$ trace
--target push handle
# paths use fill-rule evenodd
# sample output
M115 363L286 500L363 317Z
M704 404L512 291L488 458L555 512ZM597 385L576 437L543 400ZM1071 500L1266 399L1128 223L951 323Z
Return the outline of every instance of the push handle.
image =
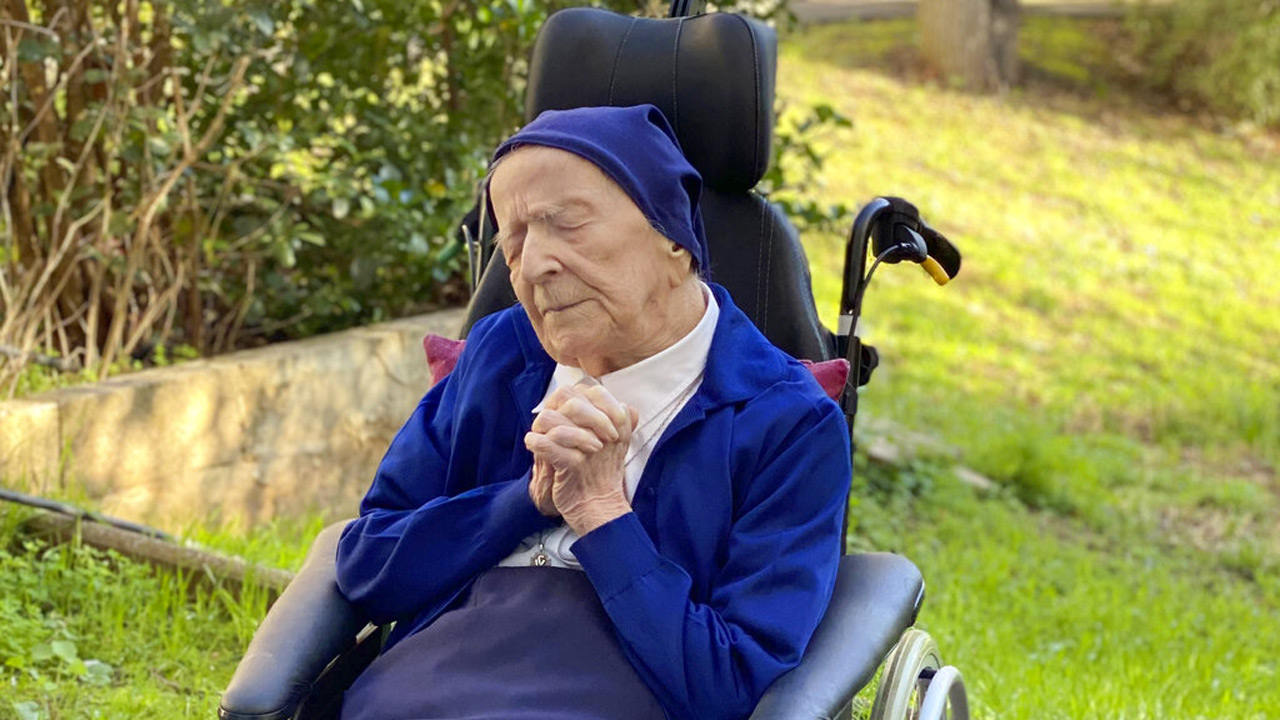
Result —
M880 263L898 263L906 260L920 264L936 283L943 286L959 273L961 262L960 253L946 238L921 219L918 209L906 200L896 197L877 197L863 207L855 219L846 248L845 266L836 337L837 352L849 362L851 369L841 401L851 432L857 409L857 389L866 382L878 363L878 356L873 348L862 344L858 331L863 296L867 285ZM875 261L868 270L867 263L869 246Z
M959 252L946 237L929 226L923 219L919 221L922 233L927 249L927 258L920 263L938 285L944 285L959 274L961 263L961 256Z
M927 258L920 264L939 286L946 285L952 278L937 260L931 256Z
M891 264L907 260L921 265L937 284L944 285L959 273L961 262L960 254L948 239L922 219L918 210L914 205L904 199L896 197L885 197L872 202L882 209L874 219L874 226L870 228L872 241L871 248L873 256Z

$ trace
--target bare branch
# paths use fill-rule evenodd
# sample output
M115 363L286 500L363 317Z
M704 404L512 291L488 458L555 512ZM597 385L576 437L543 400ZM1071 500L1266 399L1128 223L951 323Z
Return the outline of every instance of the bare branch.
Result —
M87 44L73 60L71 64L55 84L53 88L47 89L47 96L41 106L28 124L19 135L19 143L25 143L29 137L42 123L45 117L54 107L58 91L64 89L71 74L78 70L79 66L95 48L93 44Z
M55 32L47 28L27 22L6 18L0 18L0 25L9 26L25 30L44 34L56 40L58 37Z
M197 85L196 91L194 95L190 112L190 116L193 117L198 113L203 105L205 91L211 81L212 73L216 66L216 62L222 59L222 52L220 47L218 52L209 58L202 73Z
M181 81L177 68L170 68L170 77L174 87L173 98L177 125L182 141L184 158L193 156L194 152L191 143L191 134L187 114L184 108L184 102Z

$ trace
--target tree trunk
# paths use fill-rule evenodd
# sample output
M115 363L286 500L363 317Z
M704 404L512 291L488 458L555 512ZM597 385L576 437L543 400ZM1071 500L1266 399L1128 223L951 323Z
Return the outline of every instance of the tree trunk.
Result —
M1018 69L1017 43L1018 23L1018 0L919 0L918 19L922 38L921 47L924 60L944 77L975 91L1005 90L1016 82Z

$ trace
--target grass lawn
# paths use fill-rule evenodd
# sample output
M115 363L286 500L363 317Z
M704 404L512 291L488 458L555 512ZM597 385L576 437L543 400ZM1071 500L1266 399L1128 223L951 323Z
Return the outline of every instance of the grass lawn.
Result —
M1023 31L1032 82L1004 98L974 97L919 78L909 68L915 26L909 21L824 26L796 32L783 41L778 88L793 108L824 101L853 120L853 128L825 136L832 155L823 173L823 201L861 203L878 193L907 196L965 252L965 265L955 284L939 289L914 268L882 268L867 298L863 327L884 361L862 403L867 411L934 434L963 449L963 461L1001 484L994 497L979 498L936 462L891 480L867 483L855 512L857 545L899 550L919 562L931 589L920 623L938 636L945 657L966 671L980 716L1007 718L1262 717L1280 706L1276 649L1280 636L1280 354L1280 146L1273 137L1212 131L1193 119L1156 113L1126 97L1091 66L1106 62L1105 25L1033 18ZM806 238L819 306L830 324L837 306L844 237Z
M252 588L237 592L191 583L191 579L74 543L52 547L14 533L27 511L14 505L0 505L0 720L54 720L60 718L214 718L220 695L267 606L267 594ZM262 564L293 569L299 565L310 538L321 529L319 520L280 523L247 537L242 534L197 530L187 533L203 545L236 554Z
M963 461L997 481L999 489L979 494L954 478L949 460L924 457L900 472L862 466L855 479L852 546L902 551L922 567L930 590L920 622L966 675L979 718L1262 718L1280 706L1280 566L1280 360L1280 147L1274 138L1155 112L1116 89L1094 66L1106 63L1105 34L1093 23L1030 19L1022 43L1036 64L1028 87L1003 98L970 97L909 73L913 26L909 21L825 26L789 34L782 42L778 88L792 108L827 102L855 122L821 141L831 153L820 191L825 202L861 203L879 193L907 196L965 251L965 267L954 285L937 289L917 268L883 267L867 300L863 325L885 359L863 401L865 411L935 435L963 450ZM184 579L77 546L51 548L14 539L21 512L0 508L0 719L212 717L217 699L266 604L261 593L191 590ZM242 537L229 533L193 533L204 543L279 567L295 567L319 523L299 521ZM843 237L806 238L823 319L834 325Z

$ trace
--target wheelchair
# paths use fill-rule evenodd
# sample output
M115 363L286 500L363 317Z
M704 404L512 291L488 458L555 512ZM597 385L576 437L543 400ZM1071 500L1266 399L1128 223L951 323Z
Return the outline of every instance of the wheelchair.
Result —
M773 126L776 36L765 24L734 14L700 14L685 0L674 0L670 18L634 18L592 8L571 8L552 15L538 34L530 62L526 120L545 110L595 105L655 104L667 115L689 160L705 178L701 205L710 251L711 275L774 344L795 357L816 362L847 359L849 371L839 396L852 432L858 389L878 363L874 349L861 343L856 333L863 291L879 263L918 262L941 284L959 272L960 254L899 198L876 198L858 214L848 244L838 332L832 333L818 322L806 258L796 232L779 208L752 190L768 167ZM860 553L841 557L834 596L798 666L772 683L750 717L754 720L808 720L852 717L854 696L883 668L870 717L880 720L968 718L967 698L960 672L941 662L937 646L927 633L912 627L924 598L924 579L910 560L888 553ZM337 590L335 550L343 522L321 531L300 571L261 623L221 700L218 715L224 720L318 720L338 717L343 692L380 651L388 629L370 626ZM501 253L495 249L482 199L460 228L472 257L473 294L462 336L478 318L516 302Z

